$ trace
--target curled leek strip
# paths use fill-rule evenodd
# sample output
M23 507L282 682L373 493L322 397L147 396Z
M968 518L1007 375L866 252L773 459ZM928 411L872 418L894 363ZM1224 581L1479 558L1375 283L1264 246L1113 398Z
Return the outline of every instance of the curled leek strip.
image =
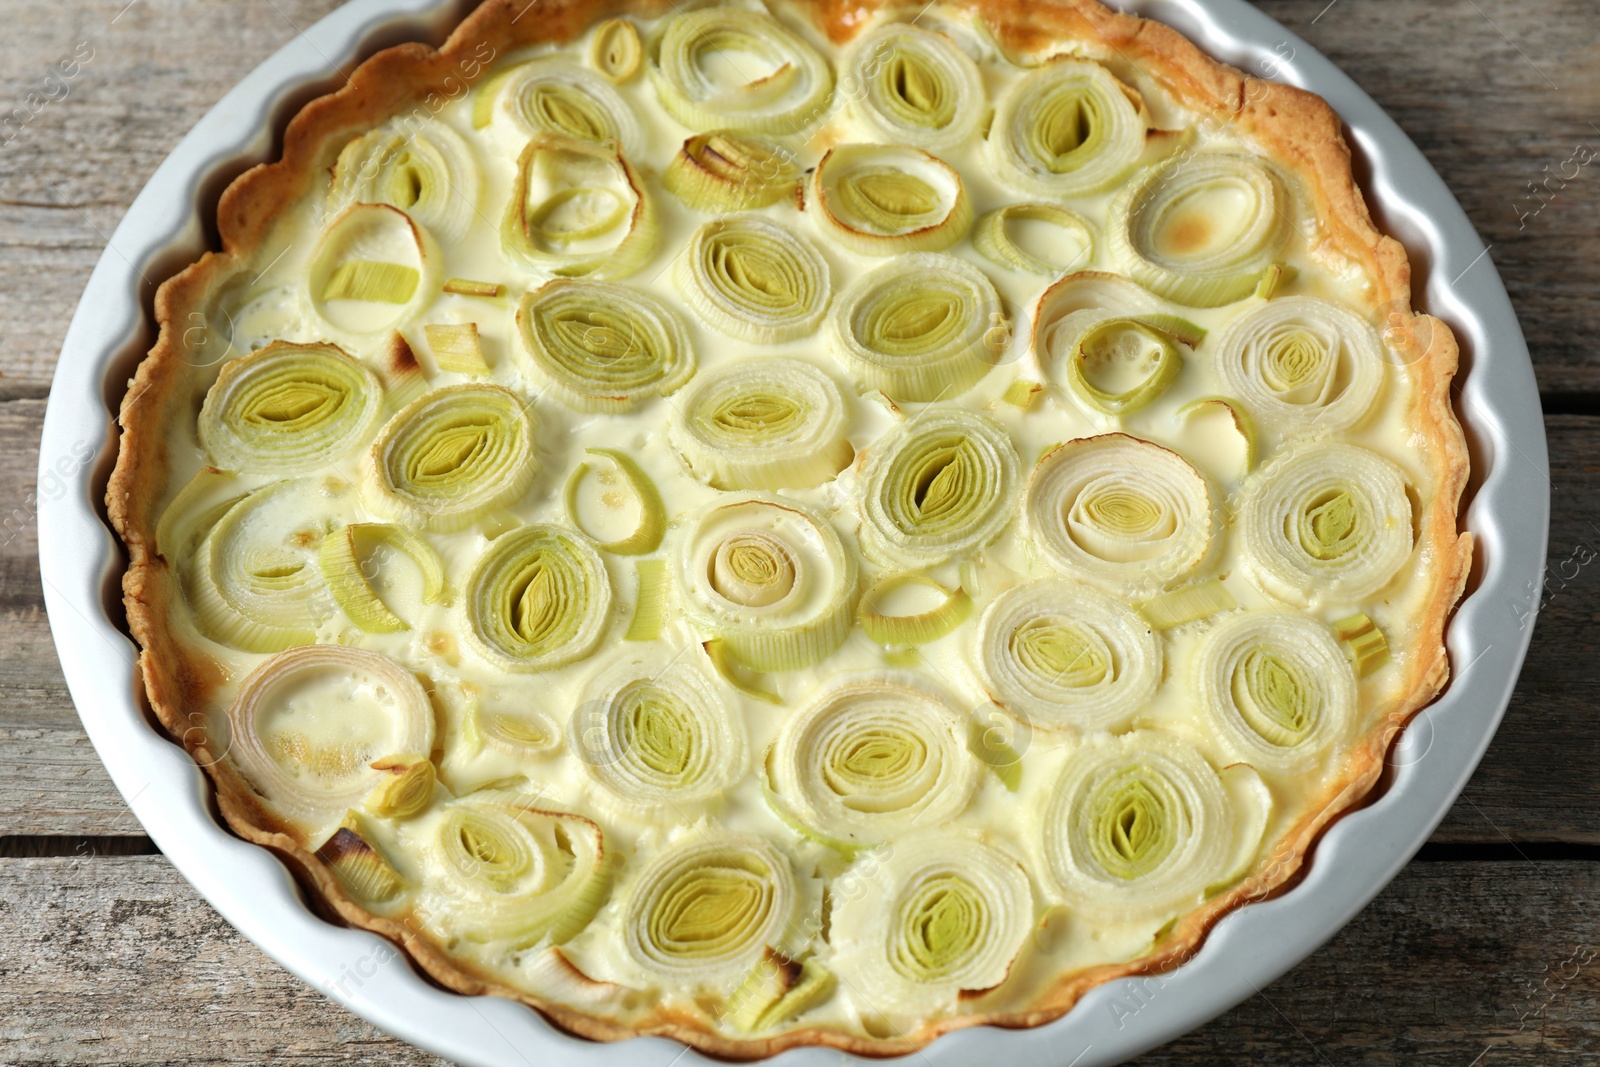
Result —
M1267 593L1290 604L1309 605L1318 601L1357 602L1369 599L1388 584L1412 553L1412 511L1404 474L1392 461L1361 447L1342 443L1301 447L1282 455L1247 483L1239 525L1243 560L1254 581Z
M977 785L982 767L967 750L968 719L916 674L886 671L849 675L827 686L785 723L767 759L773 787L795 820L817 834L853 847L897 840L913 829L939 827L964 811Z
M1305 771L1343 743L1353 723L1357 707L1356 677L1334 633L1320 620L1291 611L1256 611L1237 614L1221 621L1203 637L1193 667L1199 699L1218 735L1237 757L1263 771L1287 774Z
M800 36L766 12L734 7L711 7L679 13L669 18L651 43L648 72L663 108L684 125L697 131L720 128L779 135L803 132L825 119L834 88L833 72L826 59ZM725 66L730 75L721 78L717 66Z
M815 956L798 963L769 948L747 977L728 999L729 1018L736 1028L747 1033L771 1029L797 1017L828 1000L837 988L837 979Z
M352 810L346 816L332 836L316 850L316 855L334 875L342 890L366 907L389 903L403 894L409 887L404 879L372 844L361 816Z
M1138 411L1158 397L1179 374L1183 361L1176 337L1135 318L1102 318L1079 334L1064 362L1067 387L1075 399L1090 410L1114 417Z
M477 210L481 178L471 149L460 135L440 120L420 124L392 120L348 142L334 165L331 199L337 205L360 203L391 205L408 215L442 241L455 242L465 235Z
M1146 121L1127 90L1106 68L1089 60L1061 59L1017 78L997 102L987 141L988 157L1002 181L1028 194L1054 200L1095 194L1117 184L1138 162L1146 144Z
M912 145L932 151L948 151L964 145L977 131L986 116L986 94L977 64L946 36L908 23L885 23L865 32L852 46L842 62L842 86L851 116L871 129L874 139L888 143Z
M1014 856L967 833L925 832L894 840L892 849L862 856L837 880L831 893L830 942L838 947L832 963L856 988L870 990L874 1005L905 1012L929 1012L954 1003L962 993L976 993L1002 984L1034 925L1033 899L1028 876Z
M1336 434L1357 424L1368 413L1383 381L1386 359L1377 329L1348 307L1315 297L1287 295L1248 310L1233 320L1218 340L1214 358L1231 393L1270 426L1279 427L1289 434L1308 432Z
M621 18L609 18L597 24L590 41L588 58L591 65L613 83L624 83L632 79L643 66L643 45L637 29L632 22Z
M1126 592L1150 590L1187 575L1206 557L1212 538L1211 493L1204 479L1180 454L1120 433L1073 440L1044 455L1030 479L1024 510L1031 536L1046 558L1063 572Z
M634 273L654 250L657 234L656 213L641 180L613 142L596 143L547 134L535 136L523 149L501 227L502 251L512 263L543 276L618 278Z
M1198 151L1178 155L1168 162L1150 169L1118 195L1109 232L1110 247L1134 280L1168 299L1199 307L1217 307L1251 295L1260 276L1277 258L1289 231L1285 221L1293 206L1285 187L1266 162L1238 152Z
M399 526L374 523L357 523L348 525L324 538L318 554L322 575L334 599L356 625L368 633L389 633L409 629L409 624L391 611L371 585L368 568L378 569L375 560L364 563L359 553L358 538L369 538L410 558L419 568L423 582L422 602L437 603L444 597L444 566L436 550L421 537Z
M823 158L813 173L812 190L821 227L843 247L867 255L899 255L913 251L942 251L962 239L972 223L972 208L959 173L952 166L917 148L871 144L845 144L834 147Z
M849 417L843 395L831 377L808 362L781 357L763 356L742 360L700 375L675 409L669 431L671 441L697 478L719 489L810 488L831 479L852 462L855 451L846 438Z
M921 402L953 398L967 391L989 372L1010 339L1009 326L997 291L984 274L963 260L940 253L914 253L885 264L856 279L838 298L832 318L833 348L862 384L900 402Z
M970 595L962 588L951 591L929 578L918 574L904 573L881 580L863 595L859 617L861 627L870 639L885 646L902 647L919 645L940 639L957 629L971 614L973 607ZM887 601L899 590L913 585L935 590L942 598L937 606L920 612L898 613L889 611Z
M762 215L742 214L711 220L696 230L676 264L673 277L688 303L714 328L741 340L771 345L813 335L832 297L829 265L811 243Z
M746 746L741 719L728 711L710 680L689 664L664 659L617 662L588 683L583 701L574 712L569 737L589 776L631 815L676 814L669 805L707 801L733 785L745 770Z
M629 627L624 636L626 642L652 642L659 639L668 598L668 585L666 561L659 559L644 559L636 562L635 601Z
M228 757L275 814L311 832L339 820L348 809L358 806L385 775L371 764L392 752L429 752L433 743L435 717L427 693L412 672L382 654L340 645L302 645L275 655L255 668L243 681L228 711L231 740ZM322 707L332 705L339 709L338 730L313 730Z
M792 151L774 140L730 130L716 130L690 136L662 175L663 185L689 208L713 212L734 211L768 206L795 194L802 173Z
M692 376L696 362L681 316L657 297L613 283L556 279L522 297L516 320L524 348L536 371L568 406L583 412L623 413L632 410L651 397L670 395Z
M691 620L707 634L720 640L741 664L760 671L794 670L821 662L843 642L853 624L857 599L856 565L835 529L821 514L793 501L763 496L750 496L711 508L691 528L681 544L679 588Z
M537 470L532 416L520 399L505 388L483 384L449 386L427 393L396 414L383 428L373 446L367 467L372 506L405 526L443 532L465 529L493 510L514 503L529 489Z
M605 900L611 884L605 837L597 824L579 815L535 809L517 797L495 795L462 799L451 803L437 826L434 848L439 863L421 905L430 924L448 936L458 936L472 942L503 944L513 949L564 943L586 927Z
M336 217L323 232L314 249L306 276L305 300L324 321L342 333L363 339L402 325L433 297L435 286L432 280L437 256L431 253L431 238L404 212L389 205L353 204Z
M1049 793L1041 823L1046 867L1068 905L1087 917L1111 921L1134 921L1160 918L1193 906L1226 869L1233 854L1234 808L1216 772L1189 743L1173 735L1155 731L1139 731L1090 739L1070 753L1055 789Z
M864 487L861 502L863 551L873 560L909 567L930 567L956 557L970 555L994 540L1013 517L1020 484L1020 461L1006 432L988 417L960 410L932 409L888 432L869 452L863 470Z
M484 659L504 670L514 672L544 671L579 661L593 652L609 623L612 594L610 580L600 555L585 539L552 525L529 525L498 536L475 565L465 590L469 639Z
M606 78L562 57L547 57L530 61L508 71L495 83L486 85L478 104L489 108L487 119L497 130L505 130L507 143L520 147L531 138L548 135L594 143L615 142L631 154L642 140L638 121L630 106Z
M627 952L639 966L680 986L737 981L783 933L795 910L798 894L789 858L770 843L754 835L688 834L651 858L637 873L627 891L620 930Z
M1151 701L1163 677L1162 641L1138 615L1125 604L1080 583L1062 579L1043 579L1012 587L990 604L977 625L977 657L986 689L997 703L1035 726L1045 728L1116 729L1126 724Z
M1048 276L1053 276L1087 263L1093 258L1094 238L1090 224L1076 212L1054 203L1036 202L1008 205L982 216L973 231L973 246L984 256L1002 267ZM1047 224L1053 228L1051 244L1053 254L1050 259L1043 258L1019 244L1011 229L1014 223L1028 221Z
M667 528L667 513L659 493L646 472L628 454L610 449L589 448L585 450L588 455L606 458L614 464L626 480L638 503L639 517L635 530L628 537L614 541L597 543L600 549L620 555L643 555L653 552L659 546ZM575 528L584 530L579 518L579 488L589 468L582 462L569 477L565 494L565 503L569 520Z
M260 471L277 475L306 473L345 456L365 441L376 427L383 403L383 389L375 373L331 344L300 345L277 341L249 355L227 362L206 396L198 421L199 440L213 460L223 468Z
M318 627L337 612L317 565L317 549L341 503L312 479L272 482L234 502L203 537L192 560L180 564L186 577L185 589L200 632L221 644L248 652L274 652L315 641Z

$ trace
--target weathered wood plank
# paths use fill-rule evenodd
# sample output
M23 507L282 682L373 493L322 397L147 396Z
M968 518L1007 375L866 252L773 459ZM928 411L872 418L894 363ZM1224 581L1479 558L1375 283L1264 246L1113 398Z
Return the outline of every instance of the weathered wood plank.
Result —
M1489 1047L1493 1064L1545 1064L1555 1052L1600 1047L1600 963L1593 960L1600 929L1600 869L1584 863L1520 864L1416 863L1328 946L1247 1004L1140 1062L1449 1064L1463 1067ZM91 1063L435 1063L440 1062L382 1035L280 969L223 922L159 856L129 858L0 860L0 1020L0 1061L18 1064ZM1137 1000L1122 1006L1126 1027L1139 1025ZM1149 997L1160 997L1159 981L1150 982Z

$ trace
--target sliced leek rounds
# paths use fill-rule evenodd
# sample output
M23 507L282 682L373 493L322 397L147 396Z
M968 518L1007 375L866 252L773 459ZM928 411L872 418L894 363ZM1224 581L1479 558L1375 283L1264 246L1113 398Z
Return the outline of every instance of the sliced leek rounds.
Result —
M674 278L687 303L711 326L739 340L771 345L814 334L831 300L830 269L820 252L808 241L762 215L742 214L714 219L696 230L676 264Z
M1134 280L1166 298L1197 307L1219 307L1252 294L1262 273L1274 264L1287 237L1293 205L1286 188L1271 166L1258 158L1238 152L1192 150L1148 171L1119 194L1109 234L1110 247Z
M215 463L224 468L284 475L309 472L344 457L368 439L375 429L384 403L381 383L371 370L333 345L301 345L278 341L247 356L226 363L201 408L198 426L200 442Z
M853 624L858 596L856 565L836 531L823 515L797 502L753 495L711 508L689 529L680 546L679 587L688 616L707 638L720 639L741 664L759 671L787 671L809 666L827 657L841 644Z
M998 100L988 136L988 157L999 179L1029 195L1055 200L1084 196L1102 191L1122 180L1138 162L1146 143L1146 121L1127 90L1108 70L1093 61L1060 58L1015 80Z
M643 44L638 31L632 22L621 18L609 18L595 27L587 54L590 64L609 80L615 83L624 83L632 79L643 66Z
M445 532L466 528L495 509L514 503L528 490L537 471L533 419L525 403L509 390L493 385L467 384L443 387L422 396L394 416L378 435L367 464L370 505L398 522L423 529Z
M504 254L514 264L542 276L618 278L634 273L655 249L657 226L653 205L638 175L612 141L597 143L543 133L530 140L522 152L501 226L501 243Z
M715 130L690 136L662 174L663 185L689 208L711 212L734 211L768 206L795 194L802 172L792 150L772 139L732 130Z
M1353 603L1369 599L1385 587L1412 554L1412 510L1404 474L1392 461L1364 448L1347 444L1322 444L1298 448L1281 455L1247 484L1239 524L1243 561L1252 578L1267 593L1290 604Z
M444 598L444 565L437 552L426 540L402 527L378 523L353 523L325 536L318 553L319 566L330 593L351 620L362 630L369 633L390 633L409 629L409 624L393 612L374 589L370 580L381 568L376 555L362 560L358 539L368 539L408 557L418 568L422 581L421 601L435 604Z
M588 926L610 891L610 869L605 838L599 826L580 815L542 810L513 793L461 798L450 805L434 831L431 851L438 857L437 869L423 903L430 924L444 933L478 943L497 943L513 950L564 943Z
M1188 742L1162 731L1137 731L1126 735L1092 737L1071 752L1054 789L1048 793L1041 821L1043 854L1048 872L1067 905L1086 917L1112 921L1161 918L1199 903L1207 887L1224 875L1234 851L1235 812L1218 774Z
M854 988L870 991L871 1003L881 1011L926 1012L954 1003L960 994L989 990L1003 982L1035 923L1032 893L1027 873L1013 855L968 833L924 832L893 840L891 848L863 856L837 881L831 894L830 941L839 948L833 962Z
M695 359L681 315L655 296L625 286L601 282L556 279L524 295L517 311L517 325L524 349L536 371L563 402L578 411L620 413L634 409L651 397L671 395L694 373Z
M847 675L828 684L786 722L767 758L771 785L789 817L811 834L852 848L895 841L912 830L938 828L964 811L977 785L982 766L967 749L968 719L918 674L886 671Z
M1261 420L1288 435L1308 432L1336 434L1359 423L1371 407L1384 380L1386 359L1380 335L1369 322L1345 306L1307 295L1276 298L1237 316L1215 343L1214 357L1230 392Z
M974 248L993 262L1003 267L1048 276L1056 275L1091 260L1094 252L1094 235L1089 223L1079 214L1057 204L1045 202L1033 202L1008 205L986 214L977 224L972 235ZM1018 240L1012 228L1015 223L1042 223L1052 228L1049 259Z
M690 833L655 854L636 874L626 890L621 935L628 954L647 973L680 986L716 983L735 984L783 933L795 911L799 896L789 858L765 839L751 835L719 834L711 836Z
M272 812L311 833L338 821L377 785L385 774L370 765L393 753L428 752L433 744L434 714L426 692L416 677L398 663L379 653L337 645L305 645L284 651L260 664L243 680L227 714L232 739L227 754ZM332 722L325 712L330 705L340 709Z
M843 247L862 254L883 256L944 250L963 238L972 222L972 208L959 172L941 160L917 148L871 144L845 144L834 147L823 158L813 173L812 192L821 228Z
M859 277L839 295L832 318L833 350L862 384L900 402L922 402L960 397L988 373L1009 341L1009 325L993 282L964 260L941 253L915 253L897 258Z
M478 118L505 130L507 143L519 147L542 134L596 143L616 142L626 154L635 152L642 141L639 123L631 107L604 77L570 60L552 57L533 60L505 72L503 77L486 85L478 102Z
M1205 634L1194 661L1193 672L1199 699L1219 737L1238 758L1263 771L1287 774L1304 772L1345 741L1355 716L1357 694L1355 673L1334 632L1320 620L1288 610L1239 613L1223 620Z
M723 490L748 489L809 488L829 480L850 464L855 452L846 438L849 415L844 398L833 379L809 362L782 357L758 356L702 373L674 407L669 432L672 443L697 478Z
M584 659L594 650L610 622L612 591L609 577L599 553L583 537L552 525L529 525L498 536L475 565L466 586L467 637L486 661L508 672L531 672L549 670Z
M352 204L329 223L314 248L304 283L307 303L330 326L342 334L363 339L405 323L432 295L436 255L429 252L430 239L405 212L389 205Z
M736 783L746 770L746 747L741 720L727 710L712 682L686 660L630 659L613 664L589 682L572 718L571 742L590 777L608 792L616 806L630 814L675 816L677 805L709 800Z
M418 124L393 120L350 141L341 152L333 169L331 201L339 205L361 203L390 205L404 212L440 241L457 241L466 234L478 210L481 177L472 152L466 141L442 120Z
M891 431L875 444L864 465L861 507L863 551L872 559L907 567L925 567L972 554L995 539L1013 516L1020 483L1020 461L1006 432L989 418L959 409L930 409Z
M1044 455L1029 482L1024 510L1032 539L1048 561L1066 573L1124 592L1147 590L1176 580L1194 571L1210 550L1212 523L1211 493L1204 479L1183 457L1159 446L1121 433L1073 440Z
M842 63L842 93L851 116L868 127L878 141L905 144L936 152L959 148L974 136L986 116L986 96L981 74L972 59L948 37L910 23L886 23L868 30L854 42Z
M735 7L712 7L681 12L669 17L650 44L649 76L663 108L686 127L699 131L721 128L768 134L795 134L809 129L826 117L834 86L833 72L827 60L803 38L763 10Z
M1131 607L1084 584L1063 579L1041 579L1012 587L989 604L978 624L977 659L986 688L996 703L1041 728L1115 729L1125 725L1149 703L1163 679L1162 641Z

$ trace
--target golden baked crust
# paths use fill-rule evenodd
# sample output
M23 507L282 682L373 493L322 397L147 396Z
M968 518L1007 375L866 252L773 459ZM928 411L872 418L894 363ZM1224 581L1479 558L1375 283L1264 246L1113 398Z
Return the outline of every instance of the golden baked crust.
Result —
M276 216L320 180L340 147L353 135L432 100L457 98L484 73L484 58L542 41L568 42L604 16L622 13L660 14L671 5L657 0L539 0L536 18L522 18L527 0L486 0L437 50L417 43L384 50L358 67L344 87L305 106L286 129L281 160L254 168L228 186L217 209L222 251L209 253L164 284L155 298L159 337L131 383L120 413L122 448L106 494L109 516L130 554L123 586L130 629L143 648L140 664L147 699L162 724L208 772L229 827L284 857L339 918L399 942L434 979L465 994L489 993L525 1001L567 1032L602 1041L649 1033L672 1037L716 1056L750 1060L811 1043L874 1056L915 1051L946 1030L977 1025L1028 1027L1058 1018L1087 990L1112 978L1169 970L1195 953L1216 920L1243 903L1271 895L1292 884L1321 830L1368 795L1379 781L1388 747L1405 722L1443 689L1450 671L1442 634L1471 567L1472 537L1458 529L1458 502L1469 471L1466 445L1448 395L1459 354L1446 325L1411 309L1411 268L1401 244L1376 230L1355 179L1338 117L1320 97L1286 85L1260 80L1214 61L1177 32L1159 23L1112 11L1091 0L969 0L1007 48L1023 51L1070 39L1110 66L1136 67L1193 112L1228 124L1294 173L1309 197L1325 249L1356 265L1374 284L1372 304L1388 311L1386 339L1401 355L1413 389L1415 429L1426 441L1431 485L1416 557L1433 577L1399 697L1382 714L1382 726L1352 748L1341 772L1250 878L1181 918L1150 955L1071 974L1040 994L1028 1010L984 1011L982 995L967 1004L972 1013L935 1020L898 1039L870 1038L818 1027L741 1040L710 1029L697 1017L662 1009L629 1025L515 989L446 952L402 918L377 917L349 897L324 860L263 804L210 738L200 709L225 671L166 624L176 588L173 567L154 550L156 521L177 487L168 483L167 428L194 400L182 369L208 336L185 329L203 318L230 279L248 267ZM794 0L834 42L848 41L884 3L875 0Z

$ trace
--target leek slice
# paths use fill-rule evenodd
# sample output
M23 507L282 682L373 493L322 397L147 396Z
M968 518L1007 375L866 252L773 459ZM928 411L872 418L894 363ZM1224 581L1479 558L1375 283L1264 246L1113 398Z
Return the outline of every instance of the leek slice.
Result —
M793 151L774 140L730 130L716 130L690 136L662 175L663 185L688 207L701 211L724 212L768 206L796 193L802 173Z
M676 264L673 277L689 305L713 328L741 340L772 345L814 334L832 298L829 266L815 246L784 227L758 214L739 214L713 220L697 228Z
M619 809L634 817L682 816L677 805L708 801L734 785L746 770L746 743L741 719L728 711L710 680L686 662L662 659L616 662L590 681L573 716L569 736L588 776L605 789Z
M467 384L443 387L422 396L394 416L380 432L367 463L369 504L405 526L441 532L465 529L494 510L517 502L532 484L537 471L532 415L524 403L507 389L487 384Z
M426 922L445 935L477 943L500 944L514 950L565 943L587 926L606 899L610 888L610 864L605 837L598 825L583 816L534 808L525 801L509 795L464 798L451 803L435 832L434 849L440 861L421 903Z
M837 978L814 957L797 963L768 948L752 971L728 999L728 1017L735 1027L744 1032L757 1032L770 1029L794 1019L831 998L837 986Z
M1120 182L1136 165L1146 146L1146 121L1127 90L1108 70L1093 61L1061 58L1016 79L997 102L987 141L988 158L1001 180L1023 192L1054 201L1101 192Z
M588 59L590 64L611 82L620 84L631 80L642 68L644 55L643 44L637 29L632 22L621 18L610 18L599 23L594 30L589 44Z
M375 373L334 345L302 345L276 341L251 354L226 363L205 398L198 421L199 442L220 467L284 475L306 473L342 458L366 441L376 428L383 404L383 389Z
M584 659L594 651L610 622L612 587L600 554L585 539L552 525L529 525L498 536L474 566L466 587L467 636L480 655L491 664L509 672L534 672L554 669Z
M1082 216L1060 205L1046 202L1010 204L987 214L978 222L972 233L973 246L981 254L1002 267L1048 276L1055 276L1092 260L1095 242L1092 227ZM1060 232L1052 239L1052 246L1066 249L1055 258L1047 260L1025 249L1013 236L1010 227L1015 221L1030 221L1048 224Z
M1384 379L1386 359L1379 332L1366 320L1342 304L1310 296L1287 296L1270 301L1236 316L1217 342L1215 360L1231 393L1272 427L1288 436L1300 433L1336 434L1357 425L1371 408Z
M953 398L964 393L985 376L998 359L1009 338L1009 324L992 281L965 260L939 253L915 253L900 257L858 278L840 294L832 320L833 350L862 383L898 402L921 402Z
M492 372L483 352L477 323L460 324L428 324L423 328L437 365L444 371L485 377Z
M1293 204L1282 181L1265 161L1239 152L1192 151L1150 169L1117 195L1109 237L1111 248L1133 279L1168 299L1199 307L1217 307L1251 295L1260 276L1277 258L1290 230L1285 221L1293 215Z
M361 817L352 810L334 833L315 853L334 875L345 892L367 908L380 907L395 900L409 888L405 881L368 839Z
M460 278L450 278L442 285L442 291L450 294L490 298L497 298L504 294L504 286L499 283L479 281Z
M723 490L750 489L807 488L822 484L850 465L855 453L846 436L849 414L844 397L831 377L808 362L781 357L765 356L735 362L701 374L675 409L669 431L671 441L697 479Z
M853 988L871 990L871 1003L881 1010L925 1014L953 1005L961 995L989 990L1004 982L1035 924L1030 879L1016 857L973 834L926 831L895 840L890 848L860 857L833 885L829 941L837 947L832 963Z
M695 358L684 323L677 312L655 296L612 283L556 279L523 296L516 316L523 347L535 370L564 403L578 411L616 413L631 411L651 397L672 395L695 371Z
M380 653L338 645L304 645L281 652L260 664L244 680L227 712L232 739L226 755L272 812L311 833L340 818L379 785L386 772L372 768L373 762L392 752L430 752L434 735L434 713L426 692L412 672ZM319 729L327 703L336 702L340 709L339 729L334 733Z
M976 636L977 659L987 691L995 702L1033 726L1052 729L1075 728L1085 731L1122 728L1152 700L1164 675L1161 638L1127 605L1081 583L1063 579L1042 579L1014 586L995 599L982 614Z
M1136 731L1125 735L1091 737L1070 753L1055 789L1048 794L1041 822L1046 869L1067 904L1085 917L1112 922L1156 919L1181 912L1200 902L1203 892L1223 874L1233 851L1234 809L1217 773L1187 741L1159 731Z
M383 757L370 763L371 768L386 775L365 798L364 805L367 810L383 818L402 820L414 817L431 804L436 793L437 771L430 759L424 754L409 753Z
M465 236L478 210L481 177L472 151L463 138L441 120L422 123L393 119L346 143L333 168L331 203L342 206L357 203L390 205L407 214L443 242L457 242Z
M545 133L530 140L522 151L501 227L501 246L511 263L543 276L618 278L634 273L654 251L658 228L653 204L637 174L613 142L595 143Z
M860 604L859 619L862 629L870 639L885 646L902 647L919 645L940 639L957 629L972 613L973 605L970 595L961 587L951 591L930 578L918 574L904 573L881 580L865 593ZM897 591L913 584L935 590L942 598L937 606L925 611L910 613L894 613L887 611L885 601Z
M650 858L632 879L623 907L621 934L628 954L641 968L680 987L736 982L762 957L764 950L781 937L796 909L798 894L789 858L767 841L754 835L690 833Z
M914 829L939 827L965 810L976 788L982 767L967 749L967 718L917 674L893 671L849 674L827 685L785 723L771 751L768 764L775 791L794 818L819 835L856 847L894 841Z
M585 450L587 455L602 457L611 461L623 475L638 502L639 518L634 532L625 538L610 542L597 542L600 549L620 555L643 555L653 552L659 546L667 528L666 509L653 482L632 458L625 453L610 449L590 448ZM588 472L588 465L582 462L569 477L565 494L566 508L569 520L574 527L583 532L583 526L579 519L578 490L584 477Z
M328 325L343 334L362 339L402 326L433 296L433 273L438 257L427 234L408 214L390 205L354 204L335 217L323 232L312 252L304 288L306 302Z
M1212 407L1219 407L1227 412L1243 443L1243 474L1248 475L1254 468L1259 448L1259 437L1254 420L1246 409L1238 401L1218 396L1209 396L1199 398L1181 407L1177 413L1178 420L1187 419Z
M1112 416L1131 414L1150 404L1177 377L1183 362L1176 338L1134 318L1107 318L1095 323L1079 335L1064 363L1067 386L1075 400L1093 411Z
M642 143L640 124L632 109L607 78L563 57L551 56L530 61L502 73L484 86L476 103L479 119L504 134L506 145L515 148L526 144L530 138L553 136L598 144L609 141L619 144L624 152L632 155Z
M1334 630L1353 660L1357 677L1362 678L1385 665L1390 659L1390 650L1386 636L1371 618L1364 613L1359 612L1354 615L1337 620L1333 624Z
M1209 553L1213 522L1211 492L1205 480L1180 454L1122 433L1072 440L1043 456L1030 479L1024 509L1030 534L1046 559L1063 572L1127 593L1151 590L1191 573Z
M813 172L812 194L818 209L818 224L843 247L867 255L899 255L914 251L941 251L962 239L972 223L972 206L959 173L947 163L917 148L872 144L842 144L828 151Z
M981 74L973 60L946 36L909 23L885 23L868 30L854 42L841 62L842 93L851 117L869 128L876 140L893 144L906 144L937 152L959 148L975 136L986 115L986 95Z
M1348 603L1370 599L1388 584L1412 554L1412 510L1403 472L1393 462L1369 450L1348 443L1305 446L1283 454L1262 470L1247 484L1238 527L1243 561L1249 574L1264 592L1287 603L1306 606L1321 602Z
M873 560L907 567L930 567L957 557L971 555L994 540L1012 519L1020 487L1020 462L1010 438L998 424L984 416L956 409L931 409L892 430L875 444L864 463L861 505L863 551Z
M706 634L722 640L738 662L761 672L793 670L820 662L842 644L853 623L858 595L856 565L833 526L819 513L797 502L752 494L717 506L702 515L683 539L679 554L680 587L690 620Z
M1218 614L1235 610L1239 605L1219 579L1213 579L1180 588L1153 598L1138 609L1143 618L1156 630L1169 630Z
M694 131L721 128L770 134L793 134L808 130L826 117L835 84L828 61L803 38L764 11L735 7L715 7L679 12L667 19L650 44L649 76L662 106L677 120Z
M636 562L636 598L629 627L624 636L624 641L637 642L652 642L659 639L667 600L667 577L665 560L647 559Z
M1292 611L1253 611L1230 616L1206 633L1195 656L1193 671L1198 698L1218 736L1237 757L1264 771L1285 774L1303 774L1344 744L1354 723L1357 707L1356 675L1335 634L1320 620Z
M377 562L363 563L359 553L358 538L367 537L410 557L420 570L424 585L422 600L426 603L438 603L444 596L444 566L436 550L418 535L392 524L357 523L348 525L324 538L318 553L319 566L329 590L339 605L356 625L368 633L390 633L410 629L405 620L394 614L377 594L369 580L369 567L376 568Z
M776 705L783 705L783 699L776 693L761 687L759 674L755 676L738 662L725 640L719 638L702 642L702 647L718 676L737 692L757 700Z

